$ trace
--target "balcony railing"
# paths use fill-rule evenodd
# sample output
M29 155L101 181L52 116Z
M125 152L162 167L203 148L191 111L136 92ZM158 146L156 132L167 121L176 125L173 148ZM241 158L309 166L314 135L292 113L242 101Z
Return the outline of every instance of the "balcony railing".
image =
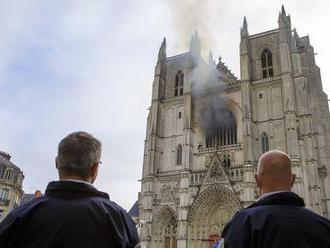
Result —
M206 153L222 151L238 149L242 148L242 144L237 143L239 144L233 144L220 146L206 147L199 147L198 149L198 153Z

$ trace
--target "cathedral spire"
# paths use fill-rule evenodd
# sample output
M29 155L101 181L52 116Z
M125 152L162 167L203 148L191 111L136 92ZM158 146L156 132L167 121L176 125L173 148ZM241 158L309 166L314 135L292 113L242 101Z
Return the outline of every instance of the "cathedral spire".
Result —
M192 35L190 43L190 52L194 55L192 56L196 56L199 57L201 54L201 41L197 31L197 29L193 35Z
M286 13L284 5L282 4L281 10L281 14L284 16L286 16Z
M249 35L248 30L248 26L246 18L246 16L244 16L243 25L243 27L241 29L241 37L248 37Z
M279 12L279 16L278 20L279 28L282 28L291 30L291 19L289 14L288 16L285 10L284 5L282 5L281 12Z
M291 41L292 45L291 46L293 50L293 51L298 52L299 42L300 44L300 39L296 29L295 27L293 30L293 33Z
M282 9L280 13L279 14L278 20L279 28L287 28L291 25L290 20L290 16L288 16L287 17L286 12L283 5L282 4Z
M299 40L299 36L297 32L296 28L294 28L293 33L295 39L298 40Z
M209 65L214 65L215 63L212 52L210 49L209 56Z
M162 42L161 46L159 50L158 57L158 61L162 61L162 60L166 59L166 39L165 36Z

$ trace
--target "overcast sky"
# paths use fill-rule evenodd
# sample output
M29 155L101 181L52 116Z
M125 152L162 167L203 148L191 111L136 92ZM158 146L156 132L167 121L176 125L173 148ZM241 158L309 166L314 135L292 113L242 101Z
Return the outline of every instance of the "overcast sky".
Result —
M326 59L330 57L329 41L330 1L316 0L290 0L286 1L264 0L243 1L233 0L205 0L201 1L187 0L127 0L79 0L75 1L63 0L0 0L0 149L12 154L12 161L22 169L25 175L24 184L25 192L30 193L38 189L44 191L48 181L58 179L54 163L58 141L72 131L83 130L90 132L103 142L103 162L96 185L99 189L110 193L110 197L128 210L135 200L140 189L139 180L141 176L147 109L150 105L151 89L158 48L165 35L168 47L167 54L172 55L185 51L192 31L196 28L203 35L204 47L212 50L215 57L222 56L227 65L239 76L239 35L244 15L246 15L250 34L277 28L278 13L283 2L291 18L293 27L296 27L300 36L309 35L317 55L316 60L322 71L323 85L326 93L330 93L330 70Z

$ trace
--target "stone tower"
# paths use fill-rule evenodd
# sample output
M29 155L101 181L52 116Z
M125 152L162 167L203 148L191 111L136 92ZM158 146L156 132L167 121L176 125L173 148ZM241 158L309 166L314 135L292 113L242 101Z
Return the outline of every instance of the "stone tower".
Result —
M283 6L278 19L278 28L258 34L249 35L247 22L245 16L241 30L240 53L240 79L236 78L221 60L216 65L211 57L208 63L201 58L201 40L196 32L191 38L190 51L168 58L166 54L166 40L163 41L159 51L152 91L152 99L148 117L144 153L143 170L139 200L141 236L142 245L146 247L178 247L182 248L209 247L210 240L218 237L227 221L240 209L254 202L258 195L254 179L254 175L259 156L264 152L271 149L279 149L289 154L293 162L293 170L297 177L293 190L305 199L307 207L326 217L330 218L330 177L327 173L330 169L329 161L330 123L327 96L323 91L319 67L315 64L314 51L308 36L300 37L292 27L290 19Z

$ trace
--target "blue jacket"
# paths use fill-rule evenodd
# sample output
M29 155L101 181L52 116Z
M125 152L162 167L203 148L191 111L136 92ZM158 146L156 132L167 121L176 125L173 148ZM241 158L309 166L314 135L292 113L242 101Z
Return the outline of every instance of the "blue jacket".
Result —
M134 222L122 208L110 200L108 195L95 189L93 186L84 183L65 181L55 181L49 183L44 196L33 200L19 207L10 213L0 226L0 248L44 248L88 248L131 248L140 242L137 233Z
M303 248L330 248L330 221L305 208L304 201L299 196L292 192L282 192L269 195L243 210L238 212L224 229L222 236L225 240L225 248L292 248L296 247Z

